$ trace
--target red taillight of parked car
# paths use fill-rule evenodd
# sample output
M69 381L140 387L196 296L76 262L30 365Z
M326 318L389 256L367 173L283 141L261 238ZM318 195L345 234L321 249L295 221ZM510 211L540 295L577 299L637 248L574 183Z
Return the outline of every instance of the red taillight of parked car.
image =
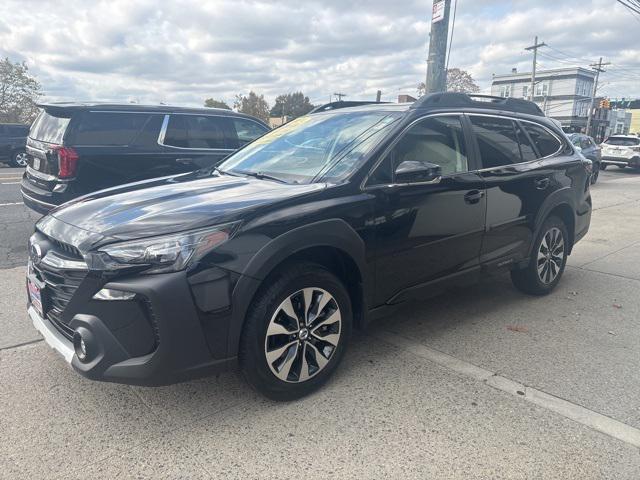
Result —
M77 171L78 155L76 151L73 148L60 146L53 149L56 153L58 158L58 178L71 178L75 176Z

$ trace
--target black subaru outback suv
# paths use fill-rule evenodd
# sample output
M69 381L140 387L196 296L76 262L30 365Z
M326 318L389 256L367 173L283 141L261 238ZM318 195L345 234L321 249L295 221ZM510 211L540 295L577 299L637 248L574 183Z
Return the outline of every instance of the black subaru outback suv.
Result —
M166 384L214 372L238 362L247 380L267 397L289 400L309 393L324 383L338 366L353 328L363 328L369 320L408 300L424 298L443 286L471 281L494 269L509 269L515 286L529 294L544 295L557 286L572 248L587 232L591 217L590 162L577 154L561 130L532 103L513 99L474 99L462 94L432 94L414 103L363 106L309 114L265 135L229 157L218 168L127 185L91 194L56 209L39 221L31 240L28 273L29 315L42 336L81 374L89 379L147 385Z
M79 196L105 188L146 179L188 172L220 163L229 154L268 131L270 127L254 117L223 109L170 107L165 105L156 106L125 104L54 103L41 105L42 111L31 128L26 147L28 165L22 181L21 190L24 202L28 207L44 214L54 207Z

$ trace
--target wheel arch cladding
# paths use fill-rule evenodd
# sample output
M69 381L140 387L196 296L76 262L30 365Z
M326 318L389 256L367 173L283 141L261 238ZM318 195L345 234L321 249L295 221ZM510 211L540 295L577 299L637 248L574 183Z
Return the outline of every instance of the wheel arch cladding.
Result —
M564 223L567 229L568 235L569 236L568 241L569 246L568 250L568 254L570 254L574 245L575 235L575 216L574 211L568 203L564 202L557 204L547 211L540 219L536 226L536 235L539 230L546 219L555 216L561 219Z
M286 264L297 261L313 261L326 267L343 281L350 295L356 325L363 326L369 298L373 291L372 287L373 277L366 262L364 241L350 225L343 220L333 219L313 223L291 230L273 239L257 252L246 267L232 294L233 318L229 333L228 346L228 356L237 356L240 338L248 309L263 283L273 273Z

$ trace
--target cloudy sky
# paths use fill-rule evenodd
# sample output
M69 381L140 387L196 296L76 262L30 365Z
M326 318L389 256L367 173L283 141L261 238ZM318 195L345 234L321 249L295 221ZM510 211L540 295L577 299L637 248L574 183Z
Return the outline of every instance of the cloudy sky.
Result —
M256 91L271 101L279 94L302 89L315 104L328 101L330 94L339 91L348 94L348 99L372 99L379 88L385 100L395 100L399 93L412 93L425 74L432 0L271 0L178 0L174 1L2 0L0 7L0 56L26 62L42 84L47 100L99 100L200 105L207 96L232 101L234 94ZM530 70L532 54L524 51L536 35L550 46L540 50L539 68L589 64L601 56L613 65L602 76L602 93L614 97L640 97L640 15L635 16L614 0L458 0L456 20L450 64L470 71L484 91L488 91L492 74L507 73L515 66L521 71Z

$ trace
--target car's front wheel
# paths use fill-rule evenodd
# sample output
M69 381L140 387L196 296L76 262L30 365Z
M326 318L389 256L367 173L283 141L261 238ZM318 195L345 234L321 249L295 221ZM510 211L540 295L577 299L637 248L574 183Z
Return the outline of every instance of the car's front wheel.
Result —
M512 270L511 276L514 286L525 293L533 295L544 295L550 293L558 283L565 269L568 253L568 238L567 229L563 221L559 217L551 216L543 224L535 240L529 264L523 269Z
M240 365L245 378L257 390L273 400L293 400L309 394L326 382L338 365L344 353L352 325L352 308L347 290L338 278L322 266L310 262L292 266L269 278L274 281L260 293L250 307L243 331L240 348Z
M24 151L18 151L13 154L11 160L11 166L19 168L23 168L27 166L28 162L28 157L26 152Z
M598 179L599 175L599 171L603 168L601 168L601 164L598 162L594 162L593 165L593 169L591 177L591 181L590 181L592 185L596 183Z

